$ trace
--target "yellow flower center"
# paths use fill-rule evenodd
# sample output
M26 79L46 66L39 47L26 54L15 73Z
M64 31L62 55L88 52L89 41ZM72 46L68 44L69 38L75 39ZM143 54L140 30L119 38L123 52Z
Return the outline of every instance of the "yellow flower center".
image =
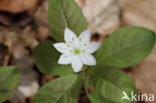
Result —
M77 55L81 53L81 50L77 48L74 50L75 55Z

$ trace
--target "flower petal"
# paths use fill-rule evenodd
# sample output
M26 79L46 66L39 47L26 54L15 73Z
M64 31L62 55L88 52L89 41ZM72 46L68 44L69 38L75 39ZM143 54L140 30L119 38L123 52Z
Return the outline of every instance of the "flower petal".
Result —
M59 59L58 63L61 64L70 64L71 63L71 59L72 57L70 55L62 54Z
M53 44L53 45L57 50L58 51L61 53L66 54L70 54L70 52L71 54L70 49L67 45L68 44L62 43L55 43L57 44Z
M80 55L80 59L83 64L90 65L96 65L96 60L93 55L84 53Z
M85 45L83 44L89 43L89 42L91 38L91 34L89 29L88 29L84 31L80 34L80 35L78 39L79 39L79 43Z
M77 36L74 32L67 28L65 30L64 39L65 37L65 42L69 44L73 44L77 43L78 39L77 41Z
M74 71L75 72L79 72L81 69L83 65L80 60L79 56L74 56L72 59L72 67Z
M84 51L91 54L98 50L100 48L101 44L100 42L90 42L84 50L86 50Z

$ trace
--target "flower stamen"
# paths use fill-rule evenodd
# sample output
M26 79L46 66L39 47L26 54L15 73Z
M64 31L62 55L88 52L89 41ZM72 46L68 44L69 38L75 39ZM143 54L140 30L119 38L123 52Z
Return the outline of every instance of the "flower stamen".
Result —
M84 44L84 46L87 46L87 44Z
M74 42L74 38L72 38L73 43Z
M68 47L71 47L69 46L71 45L67 44Z
M81 42L82 40L80 37L79 41Z

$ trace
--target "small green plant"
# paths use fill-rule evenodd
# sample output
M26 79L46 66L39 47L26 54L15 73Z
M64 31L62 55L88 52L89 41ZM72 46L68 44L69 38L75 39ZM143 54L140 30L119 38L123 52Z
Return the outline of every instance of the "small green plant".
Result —
M8 99L8 98L16 87L18 83L19 77L19 72L17 68L13 66L9 66L5 67L0 67L0 103L1 103Z
M133 26L125 27L119 29L114 32L100 45L98 42L96 46L92 46L95 52L99 48L97 52L93 54L95 56L91 59L86 59L86 61L76 61L74 66L72 63L76 59L68 59L72 56L67 55L70 51L71 49L68 50L68 53L65 53L64 48L69 48L74 44L75 38L73 39L76 35L78 36L83 33L83 31L87 30L86 22L82 13L80 9L77 5L73 0L50 0L49 7L49 23L51 32L54 38L58 42L62 42L62 46L58 45L53 41L46 41L40 44L35 48L34 53L34 57L39 70L45 74L50 75L59 76L59 78L51 81L44 85L34 97L33 103L77 103L78 98L81 87L84 85L87 95L89 99L92 103L129 103L133 100L127 99L123 99L123 96L127 95L131 99L131 93L137 94L137 90L132 80L121 70L118 68L124 68L138 64L140 62L149 55L153 48L155 43L155 33L152 31L142 27ZM74 47L71 52L75 55L79 55L84 51L78 47ZM67 36L64 42L64 35L66 35L66 30L69 30L68 34L74 33L74 37ZM78 39L80 43L81 39L87 40L85 37ZM66 55L62 55L64 59L59 59L62 53ZM68 44L66 39L69 39L71 45ZM65 65L59 65L63 63ZM83 66L82 64L87 64ZM89 53L92 54L93 52ZM85 57L86 55L82 56Z

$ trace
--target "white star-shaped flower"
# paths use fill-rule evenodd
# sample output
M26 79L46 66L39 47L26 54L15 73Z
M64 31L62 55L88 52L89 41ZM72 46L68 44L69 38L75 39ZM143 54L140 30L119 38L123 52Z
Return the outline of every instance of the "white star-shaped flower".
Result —
M79 72L83 66L83 64L93 66L91 65L96 65L96 60L92 54L93 53L98 50L101 44L102 43L96 42L90 42L91 36L90 30L86 30L79 35L81 36L77 37L77 36L74 32L69 29L66 28L65 31L64 35L65 39L65 43L58 43L54 44L54 46L61 54L62 52L62 54L59 59L58 62L60 64L66 65L67 64L71 64L74 71L75 72Z

